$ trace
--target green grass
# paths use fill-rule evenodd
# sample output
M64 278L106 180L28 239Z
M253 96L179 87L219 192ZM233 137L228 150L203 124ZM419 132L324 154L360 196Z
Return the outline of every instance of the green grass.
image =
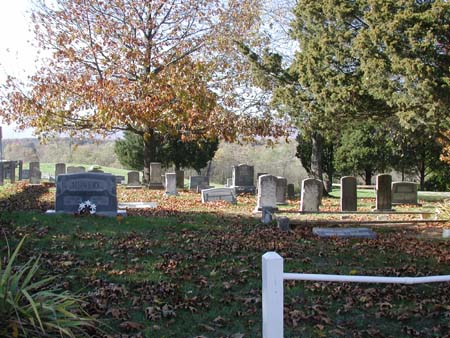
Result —
M0 213L0 232L4 232L13 245L25 234L29 234L21 260L25 261L32 256L42 255L42 268L49 274L58 276L59 282L71 291L85 294L86 310L111 327L110 334L135 334L140 331L144 337L230 337L241 332L246 337L261 337L261 256L268 251L276 251L285 258L285 271L292 272L414 276L450 273L448 240L418 237L423 229L376 228L377 240L319 239L312 235L311 227L301 227L287 234L263 225L249 214L255 199L239 197L238 206L207 207L198 202L200 195L183 193L179 198L165 199L156 193L150 198L158 200L159 209L145 217L136 212L127 218L77 217L69 215L46 216L36 211L21 211L24 205L18 202L16 210ZM448 333L450 286L444 283L421 286L404 286L301 282L285 282L285 337L347 337L358 336L411 337L414 329L420 337L441 337ZM128 331L119 325L128 321L142 324L142 328ZM0 241L0 256L6 256L4 237ZM339 200L335 198L325 202L337 205ZM18 201L27 200L24 194ZM145 194L144 190L135 193Z

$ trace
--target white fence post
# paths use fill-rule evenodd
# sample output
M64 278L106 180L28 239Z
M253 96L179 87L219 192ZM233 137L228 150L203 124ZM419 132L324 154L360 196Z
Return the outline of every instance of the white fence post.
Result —
M262 257L262 305L263 327L263 338L283 338L284 332L284 325L283 314L284 304L283 271L283 258L275 252L267 252Z

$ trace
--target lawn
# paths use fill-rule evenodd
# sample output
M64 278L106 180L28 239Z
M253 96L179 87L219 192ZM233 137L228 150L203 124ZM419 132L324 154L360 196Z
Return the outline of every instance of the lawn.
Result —
M290 232L280 232L273 226L265 226L250 214L256 203L253 196L239 197L235 207L222 202L201 204L198 193L181 192L179 197L164 198L161 191L118 189L119 202L156 201L158 208L145 210L129 210L129 218L116 218L61 216L44 216L42 210L53 208L54 191L47 186L34 187L19 184L0 187L0 230L5 234L0 241L1 256L7 256L6 237L12 247L24 236L28 236L20 258L24 262L31 256L41 256L43 274L57 275L61 287L85 296L87 311L106 325L103 329L112 337L261 337L261 256L268 251L276 251L285 258L286 271L293 272L403 276L417 276L450 274L450 242L445 239L427 236L429 229L441 231L443 226L432 223L406 227L376 227L377 240L319 239L312 234L311 226L298 227ZM304 282L285 282L285 337L448 337L450 313L450 282L413 286ZM340 203L335 197L324 200L323 209L332 210ZM292 201L282 210L291 211L298 209L298 201ZM431 210L436 206L433 202L426 202L423 207ZM373 198L365 197L364 204L374 204Z

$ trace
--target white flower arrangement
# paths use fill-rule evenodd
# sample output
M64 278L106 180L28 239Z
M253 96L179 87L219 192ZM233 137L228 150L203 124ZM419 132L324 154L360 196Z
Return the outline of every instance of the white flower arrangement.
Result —
M91 215L96 213L96 206L94 203L89 200L82 202L79 204L78 211L79 214L91 214Z

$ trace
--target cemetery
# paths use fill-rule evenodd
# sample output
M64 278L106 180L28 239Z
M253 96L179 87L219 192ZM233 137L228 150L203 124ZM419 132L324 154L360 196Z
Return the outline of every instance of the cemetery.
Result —
M0 24L3 34L0 55L0 338L292 338L366 338L450 338L450 0L373 1L306 1L94 0L34 1L0 1Z

